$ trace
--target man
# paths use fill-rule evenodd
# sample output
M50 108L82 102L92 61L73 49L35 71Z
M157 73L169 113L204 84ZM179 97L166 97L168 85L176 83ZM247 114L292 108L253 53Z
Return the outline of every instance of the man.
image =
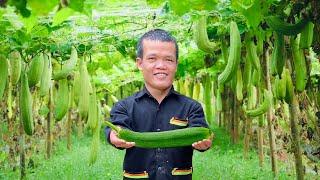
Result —
M138 68L142 73L145 81L145 85L144 89L129 97L116 103L111 111L111 119L114 124L124 128L139 132L151 132L164 131L199 126L208 126L205 120L203 110L200 104L194 100L180 94L174 90L172 85L177 68L178 58L178 46L176 40L166 31L160 29L156 29L148 32L143 35L138 42L136 63ZM126 150L123 168L124 170L124 179L136 178L157 179L162 180L179 179L183 180L192 179L192 161L193 149L204 151L210 148L212 140L208 139L194 143L192 146L186 147L146 149L135 147L134 142L127 142L118 138L116 133L109 128L105 129L107 141L117 148Z

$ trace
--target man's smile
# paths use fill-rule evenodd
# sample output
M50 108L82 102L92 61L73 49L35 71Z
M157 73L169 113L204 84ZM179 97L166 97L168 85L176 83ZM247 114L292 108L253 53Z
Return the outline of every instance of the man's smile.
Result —
M157 77L163 78L168 76L168 74L163 72L157 72L159 73L155 73L153 74Z

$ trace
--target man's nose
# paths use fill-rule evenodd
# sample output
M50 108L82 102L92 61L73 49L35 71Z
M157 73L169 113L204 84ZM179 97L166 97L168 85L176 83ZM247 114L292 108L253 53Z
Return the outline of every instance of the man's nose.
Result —
M166 67L165 61L161 59L159 59L156 63L156 68L161 69L165 69Z

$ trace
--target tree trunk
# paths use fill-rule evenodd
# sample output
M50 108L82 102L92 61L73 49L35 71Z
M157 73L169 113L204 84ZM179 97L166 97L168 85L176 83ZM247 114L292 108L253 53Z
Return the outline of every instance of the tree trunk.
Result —
M72 119L71 114L72 116L73 102L73 91L68 92L70 93L69 107L68 111L67 122L67 149L70 150L71 150L72 142L72 128L71 130L72 123Z
M246 159L248 158L248 154L250 147L250 139L252 135L252 119L248 117L247 118L245 121L245 130L244 145L244 158Z
M234 143L238 143L239 137L238 129L239 127L239 119L238 104L236 95L234 92L233 96L232 105L232 118L231 127L230 131L232 135L232 142Z
M20 121L19 132L20 136L19 141L20 149L19 147L20 153L20 179L25 179L26 176L25 167L25 136L23 125L23 120L21 114L20 108L19 107L20 115ZM17 101L19 105L19 103L20 97L18 96L17 95ZM17 89L19 89L18 91L21 89L19 88Z
M259 160L259 166L262 167L263 167L264 159L263 143L264 140L263 135L263 122L264 118L263 116L265 115L261 115L260 117L259 115L259 121L258 136L258 144Z
M25 179L26 175L25 168L25 148L24 150L25 142L24 131L22 119L21 117L20 122L20 144L19 142L20 146L20 179Z
M225 125L225 129L227 130L230 129L232 118L231 114L232 112L232 98L231 91L228 87L227 89L226 104L226 109L225 107L226 111Z
M78 130L77 134L78 138L81 138L82 136L82 118L80 112L78 118L77 122L77 126Z
M227 124L228 118L228 110L229 112L228 105L228 91L227 93L228 89L226 87L225 89L222 93L221 96L223 97L227 97L223 100L222 101L222 116L223 114L221 121L220 119L222 126L222 128L223 126L226 130L228 126Z
M275 153L275 146L276 148L275 139L273 121L273 107L274 106L270 107L267 113L268 134L269 138L270 154L271 164L273 173L275 177L277 173L277 167ZM269 55L268 51L266 51L264 56L265 70L265 78L267 86L268 91L272 91L271 87L270 74L270 64Z
M292 104L289 104L290 115L290 122L292 141L292 147L294 151L295 160L296 172L296 178L299 180L303 180L304 178L304 172L303 168L301 151L300 147L299 132L297 127L297 123L299 116L299 105L295 95L294 95Z
M235 125L234 129L235 133L235 143L238 143L240 138L239 132L240 122L240 108L241 108L240 106L241 102L237 101L236 95L234 96L235 98Z
M54 111L53 106L52 87L49 88L48 101L49 113L47 115L47 137L46 154L46 158L49 159L50 159L51 155L52 144L52 140L51 125L53 118L53 109Z
M236 108L236 95L235 93L231 93L230 99L231 101L231 106L230 110L231 110L230 118L230 122L229 131L231 135L231 140L233 144L236 143L235 138L235 130Z
M263 142L264 141L263 134L264 123L263 125L264 117L264 115L260 115L260 116L256 118L258 118L258 135L257 133L258 139L258 146L259 162L259 166L262 167L263 167L264 159ZM263 95L261 92L263 88L257 87L257 92L256 90L257 96L257 106L262 103Z

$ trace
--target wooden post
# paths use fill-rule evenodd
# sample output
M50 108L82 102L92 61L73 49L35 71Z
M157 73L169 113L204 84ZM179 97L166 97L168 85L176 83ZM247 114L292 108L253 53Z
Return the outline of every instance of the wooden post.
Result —
M269 138L270 154L271 164L274 175L275 177L277 174L277 166L275 154L275 146L276 148L274 131L273 118L273 107L274 106L270 107L267 113L267 114L268 134ZM271 88L270 69L269 51L265 51L264 56L264 61L263 61L265 69L265 79L267 86L268 91L272 92Z
M69 106L67 120L67 129L66 127L67 131L66 133L67 137L67 149L70 150L71 150L72 142L72 127L71 129L72 123L72 118L71 118L73 106L74 95L72 90L70 90L69 93L70 97L69 102Z
M300 145L299 132L297 127L297 123L299 116L299 104L294 94L293 101L290 105L289 103L290 117L290 122L292 141L292 147L294 151L295 160L296 172L296 176L297 180L303 180L304 178L304 171L303 167L302 160Z
M20 179L25 179L26 175L25 168L25 138L25 134L23 124L23 120L21 114L20 108L19 107L20 117L20 118L19 134L20 134L19 140L20 160ZM17 96L17 101L18 103L21 97ZM18 91L22 90L20 89L22 88L18 88Z
M260 115L262 116L259 116L259 120L257 121L259 121L258 136L258 144L259 160L259 166L262 167L263 167L264 159L263 140L264 142L263 131L263 127L264 115Z
M53 102L52 102L53 100L52 87L49 88L48 101L49 113L47 115L47 137L46 154L46 158L49 159L50 159L51 155L52 143L52 138L51 125L53 118Z

